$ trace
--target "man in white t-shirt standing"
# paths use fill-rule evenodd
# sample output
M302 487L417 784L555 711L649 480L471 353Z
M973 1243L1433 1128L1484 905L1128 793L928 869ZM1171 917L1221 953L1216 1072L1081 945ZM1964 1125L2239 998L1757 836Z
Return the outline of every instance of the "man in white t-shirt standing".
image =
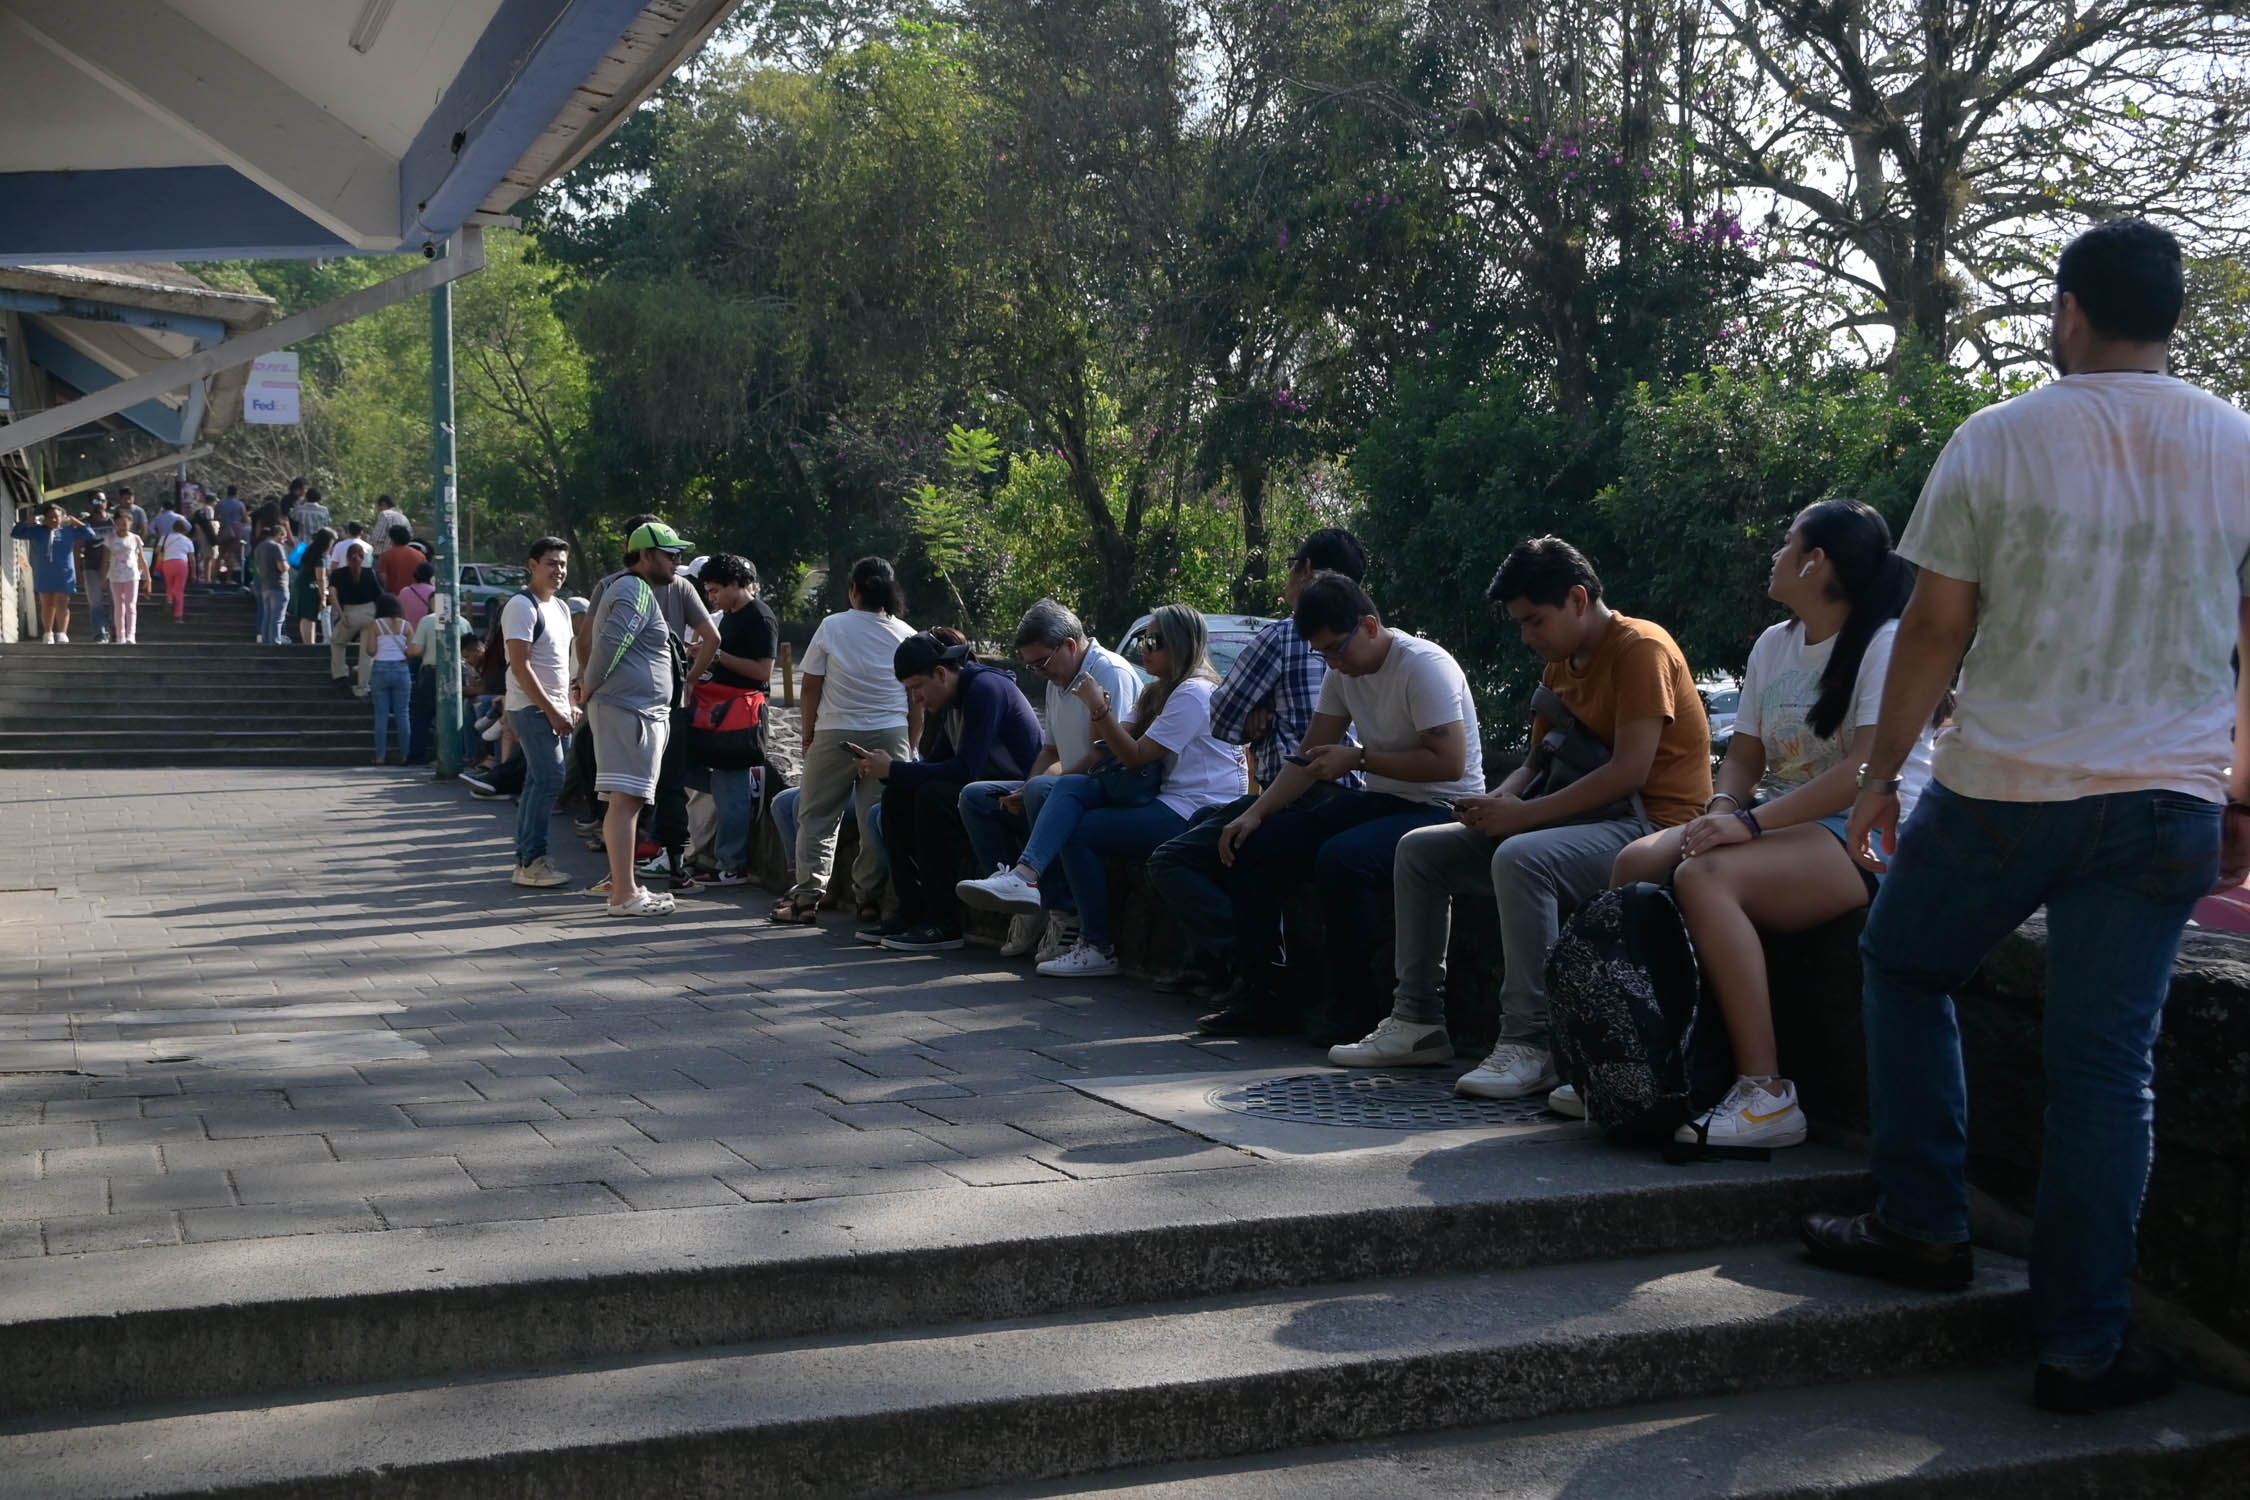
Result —
M525 780L518 804L513 883L520 886L558 887L569 879L553 867L547 855L549 822L564 779L566 742L577 720L570 694L569 651L573 641L573 616L558 594L567 577L568 543L548 535L531 543L526 590L511 597L502 608L501 625L508 666L504 706L525 760Z
M2250 871L2250 757L2233 758L2229 742L2250 743L2250 696L2233 679L2229 651L2250 641L2250 415L2165 374L2166 347L2184 306L2182 256L2173 236L2140 220L2104 223L2070 243L2058 262L2052 350L2062 379L1969 417L1939 456L1898 550L1923 570L1896 637L1878 729L1846 842L1873 869L1897 836L1899 772L1959 663L1958 710L1935 748L1934 780L1916 804L1861 939L1877 1204L1873 1214L1809 1216L1802 1231L1815 1258L1836 1268L1936 1290L1970 1281L1965 1070L1952 996L1997 942L2044 904L2049 914L2044 1053L2049 1100L2031 1262L2039 1366L2033 1399L2046 1410L2093 1413L2169 1391L2170 1363L2128 1335L2130 1271L2152 1151L2153 1049L2182 930L2198 898Z
M1092 677L1116 705L1132 705L1139 697L1142 682L1129 660L1092 638L1075 612L1050 597L1033 604L1020 619L1014 641L1022 663L1044 681L1044 742L1036 763L1024 781L977 781L965 787L960 800L961 816L978 870L987 872L1014 866L1057 776L1085 772L1098 758L1088 707L1071 688L1081 674ZM1069 951L1078 938L1076 907L1059 862L1046 873L1044 893L1051 903L1047 914L1015 917L1001 956L1014 957L1035 951L1041 962Z
M1374 990L1366 958L1380 943L1380 896L1391 888L1398 842L1411 830L1451 821L1453 799L1483 795L1484 782L1475 706L1462 669L1441 646L1385 625L1359 583L1325 571L1306 584L1293 609L1294 628L1328 667L1309 729L1275 782L1220 834L1219 857L1234 870L1234 983L1200 1025L1212 1035L1288 1034L1305 1026L1305 997L1286 994L1275 969L1282 950L1283 892L1293 883L1308 881L1320 902L1328 993L1321 1030L1341 1040L1360 1033L1338 1019ZM1336 785L1354 771L1366 777L1362 789ZM1358 744L1344 743L1347 729L1357 731Z

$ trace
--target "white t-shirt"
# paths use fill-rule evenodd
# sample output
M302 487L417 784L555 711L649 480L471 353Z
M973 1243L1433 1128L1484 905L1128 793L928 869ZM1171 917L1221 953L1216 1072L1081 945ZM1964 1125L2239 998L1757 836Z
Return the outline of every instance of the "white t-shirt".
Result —
M1056 747L1060 764L1065 768L1075 765L1094 748L1090 711L1067 684L1059 686L1049 680L1043 693L1046 741ZM1122 717L1129 715L1143 688L1142 680L1126 658L1089 638L1081 666L1109 695L1113 712Z
M1734 732L1756 736L1764 745L1765 767L1761 788L1768 797L1786 794L1840 765L1859 730L1878 721L1885 681L1898 626L1895 620L1880 626L1869 641L1858 669L1850 702L1833 738L1820 738L1809 725L1808 716L1821 695L1821 679L1834 652L1837 636L1806 646L1803 623L1793 620L1770 627L1754 645L1743 677ZM1929 776L1931 734L1925 730L1902 772L1901 819L1908 814Z
M560 706L568 703L569 676L567 661L573 639L572 619L567 605L558 597L536 602L528 593L518 592L502 607L502 639L528 641L527 668L553 703ZM507 672L504 705L508 711L535 706L531 694L521 685L512 669ZM534 628L543 619L544 631Z
M332 570L344 570L348 565L348 553L352 547L368 548L368 543L362 538L346 538L333 544L329 554L327 565ZM369 551L369 560L372 561L372 551Z
M1175 688L1143 737L1166 748L1166 775L1157 800L1186 820L1203 808L1228 802L1245 794L1248 784L1248 767L1241 747L1220 742L1210 736L1210 705L1216 683L1192 678Z
M2108 372L2065 378L1970 416L1940 454L1898 550L1919 566L1980 586L1977 631L1961 669L1956 720L1936 739L1935 778L1960 795L2002 801L2053 801L2162 788L2217 801L2225 797L2235 690L2230 662L2240 603L2250 588L2250 415L2184 382L2160 375Z
M912 626L894 617L855 608L828 615L817 628L803 658L801 672L824 679L815 728L819 730L877 731L901 728L909 722L907 694L893 672L897 644L915 632Z
M1462 776L1447 782L1409 782L1369 772L1366 789L1420 802L1482 795L1485 791L1477 713L1465 676L1454 658L1438 645L1393 627L1391 647L1378 671L1357 677L1332 669L1324 675L1316 713L1349 718L1359 742L1373 753L1401 752L1421 748L1420 732L1458 721L1467 737L1467 756Z
M103 535L101 540L107 548L107 577L114 581L137 581L146 571L146 546L138 535L119 536L112 532Z
M161 561L192 560L195 554L195 545L191 536L175 532L162 538L158 544L158 555Z

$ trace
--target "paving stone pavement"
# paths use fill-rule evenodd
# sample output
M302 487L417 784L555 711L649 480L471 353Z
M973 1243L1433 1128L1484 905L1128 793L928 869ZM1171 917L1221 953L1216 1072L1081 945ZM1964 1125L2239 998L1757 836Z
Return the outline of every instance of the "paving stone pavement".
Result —
M757 887L685 895L669 920L613 920L577 889L534 893L507 883L514 811L409 771L312 768L0 772L0 1258L172 1244L689 1209L882 1193L965 1194L1126 1174L1272 1171L1264 1161L1072 1091L1069 1080L1318 1063L1302 1043L1191 1040L1193 1004L1124 979L1048 981L985 950L907 957L855 945L839 918L816 930L770 926ZM603 868L557 818L555 860L583 887Z

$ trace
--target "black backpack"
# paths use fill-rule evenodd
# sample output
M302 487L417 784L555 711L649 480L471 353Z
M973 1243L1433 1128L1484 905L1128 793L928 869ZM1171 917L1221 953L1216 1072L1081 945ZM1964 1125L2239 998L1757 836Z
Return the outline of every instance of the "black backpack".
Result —
M1547 976L1556 1067L1562 1077L1578 1089L1589 1119L1605 1128L1611 1140L1629 1144L1666 1144L1680 1125L1698 1118L1723 1099L1737 1078L1731 1042L1720 1006L1702 987L1698 961L1672 891L1666 885L1640 883L1607 891L1581 906L1548 959Z

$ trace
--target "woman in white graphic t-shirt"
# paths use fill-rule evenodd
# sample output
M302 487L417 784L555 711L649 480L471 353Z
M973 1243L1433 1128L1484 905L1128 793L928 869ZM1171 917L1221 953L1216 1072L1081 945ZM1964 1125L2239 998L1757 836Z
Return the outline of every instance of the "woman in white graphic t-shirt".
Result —
M1791 1082L1779 1076L1768 980L1759 931L1805 931L1870 904L1879 878L1851 859L1844 842L1860 766L1872 746L1897 621L1912 590L1912 569L1895 553L1884 518L1859 501L1835 499L1801 512L1775 556L1767 591L1793 615L1758 638L1745 671L1734 730L1704 816L1637 841L1618 856L1614 883L1671 880L1706 976L1722 1005L1741 1076L1727 1098L1680 1132L1680 1140L1743 1146L1788 1146L1803 1142L1807 1125ZM1925 734L1900 793L1906 806L1927 781L1929 737Z

